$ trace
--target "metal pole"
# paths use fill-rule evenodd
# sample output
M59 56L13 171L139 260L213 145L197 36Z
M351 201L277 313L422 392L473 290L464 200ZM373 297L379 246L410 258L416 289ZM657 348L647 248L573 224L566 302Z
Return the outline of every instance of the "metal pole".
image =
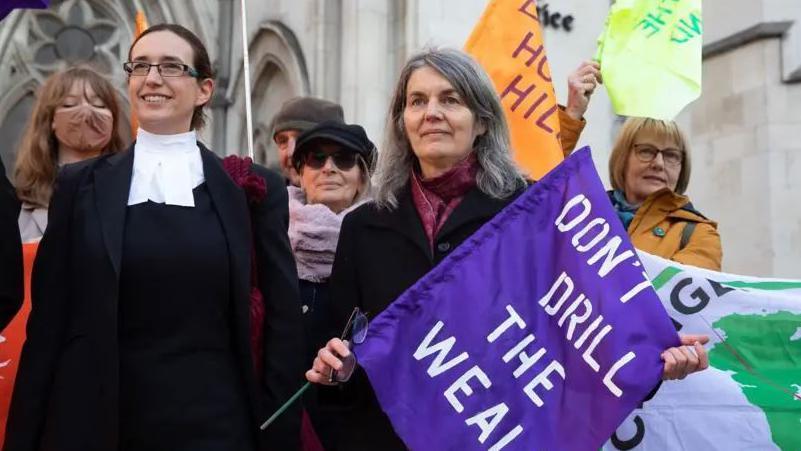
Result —
M249 57L247 26L247 15L246 0L241 0L242 28L242 40L244 59L244 73L245 95L246 118L247 130L248 155L251 159L254 158L253 141L253 124L251 98L250 64Z

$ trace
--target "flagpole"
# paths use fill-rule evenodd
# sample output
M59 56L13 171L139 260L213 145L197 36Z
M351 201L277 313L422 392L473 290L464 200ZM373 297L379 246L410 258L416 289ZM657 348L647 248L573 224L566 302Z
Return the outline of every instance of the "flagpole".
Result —
M250 64L249 55L247 29L247 15L246 0L241 0L242 30L242 42L244 58L244 70L245 99L247 134L248 155L251 159L254 157L253 144L253 124L251 98Z

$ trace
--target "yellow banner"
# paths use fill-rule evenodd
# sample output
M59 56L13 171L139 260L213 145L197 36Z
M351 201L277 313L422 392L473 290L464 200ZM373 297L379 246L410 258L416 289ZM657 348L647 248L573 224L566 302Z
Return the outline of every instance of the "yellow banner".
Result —
M603 79L615 112L620 115L656 118L666 120L673 120L684 107L701 95L703 30L702 0L617 0L610 10L604 32L601 36L596 59L600 60Z
M491 0L464 47L465 51L469 53L480 63L490 76L501 99L510 128L515 159L534 179L538 179L564 159L559 139L558 108L545 49L535 0Z

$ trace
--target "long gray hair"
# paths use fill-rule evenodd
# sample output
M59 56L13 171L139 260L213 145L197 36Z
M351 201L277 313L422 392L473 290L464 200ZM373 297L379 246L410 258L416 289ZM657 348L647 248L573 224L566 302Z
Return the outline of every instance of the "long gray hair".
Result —
M413 72L422 67L430 67L448 80L472 112L477 123L485 126L486 132L476 138L473 147L479 167L476 176L477 188L492 198L504 199L525 186L526 182L519 167L512 160L508 127L500 101L489 78L481 67L469 56L461 51L453 49L431 49L411 57L402 70L391 101L388 114L383 149L379 154L374 181L375 187L375 200L379 207L392 209L397 207L399 194L408 182L416 157L406 135L403 114L406 106L407 84Z

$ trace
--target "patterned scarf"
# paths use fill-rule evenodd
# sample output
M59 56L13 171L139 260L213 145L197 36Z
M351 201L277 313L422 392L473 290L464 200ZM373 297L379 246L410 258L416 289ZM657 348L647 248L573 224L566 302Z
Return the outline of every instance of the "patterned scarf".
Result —
M288 186L289 208L290 219L288 232L292 249L295 256L297 270L299 279L317 283L327 280L330 276L342 221L345 215L367 201L362 200L355 203L350 207L337 214L322 204L307 204L305 196L301 189L293 186Z
M415 207L421 220L432 251L435 237L453 211L468 191L476 185L475 177L478 167L475 154L471 153L467 158L442 175L428 180L423 179L417 170L413 169L410 179L412 196Z
M628 203L623 192L615 189L612 194L612 202L614 207L626 230L628 229L639 207L640 206L634 206Z

